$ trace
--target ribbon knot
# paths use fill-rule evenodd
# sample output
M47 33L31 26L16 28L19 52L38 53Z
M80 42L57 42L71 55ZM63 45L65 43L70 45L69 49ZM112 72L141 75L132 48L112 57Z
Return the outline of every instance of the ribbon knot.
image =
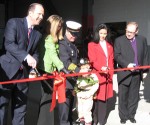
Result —
M62 72L58 74L58 72L53 72L54 80L53 91L52 98L52 102L50 110L51 111L55 108L56 104L56 92L58 95L58 103L62 103L66 101L66 90L65 92L66 84L66 80L64 72L63 74Z

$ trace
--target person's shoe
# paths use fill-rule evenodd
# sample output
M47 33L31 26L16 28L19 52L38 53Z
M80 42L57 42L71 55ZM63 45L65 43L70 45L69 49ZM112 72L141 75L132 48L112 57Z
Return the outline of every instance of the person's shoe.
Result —
M121 119L120 122L121 124L125 124L126 122L126 120L125 119Z
M129 119L131 123L136 123L136 120L133 118L131 118Z

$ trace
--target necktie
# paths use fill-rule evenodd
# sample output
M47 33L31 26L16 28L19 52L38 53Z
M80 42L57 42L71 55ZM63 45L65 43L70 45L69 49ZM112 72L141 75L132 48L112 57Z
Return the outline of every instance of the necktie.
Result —
M33 28L28 28L28 46L30 41L30 36L32 29Z
M134 51L135 56L134 59L134 63L138 66L137 51L137 49L136 40L134 38L131 43L132 47Z

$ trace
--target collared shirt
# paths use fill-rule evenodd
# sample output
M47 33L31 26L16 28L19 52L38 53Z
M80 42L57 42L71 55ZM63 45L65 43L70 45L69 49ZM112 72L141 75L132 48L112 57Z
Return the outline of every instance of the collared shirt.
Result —
M33 29L34 27L35 26L31 25L27 17L26 16L27 21L28 29L30 28Z
M100 41L100 44L106 56L106 57L107 67L108 65L108 55L107 48L106 41Z

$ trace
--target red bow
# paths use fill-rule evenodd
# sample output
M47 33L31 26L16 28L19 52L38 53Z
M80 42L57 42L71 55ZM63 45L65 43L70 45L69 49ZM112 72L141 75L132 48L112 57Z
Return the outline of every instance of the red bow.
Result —
M54 72L53 74L55 78L54 79L53 93L52 96L52 102L50 110L51 111L55 108L56 104L56 93L57 91L58 99L58 103L62 103L66 101L66 96L65 92L66 84L66 79L65 74L61 72L59 75L58 72Z

